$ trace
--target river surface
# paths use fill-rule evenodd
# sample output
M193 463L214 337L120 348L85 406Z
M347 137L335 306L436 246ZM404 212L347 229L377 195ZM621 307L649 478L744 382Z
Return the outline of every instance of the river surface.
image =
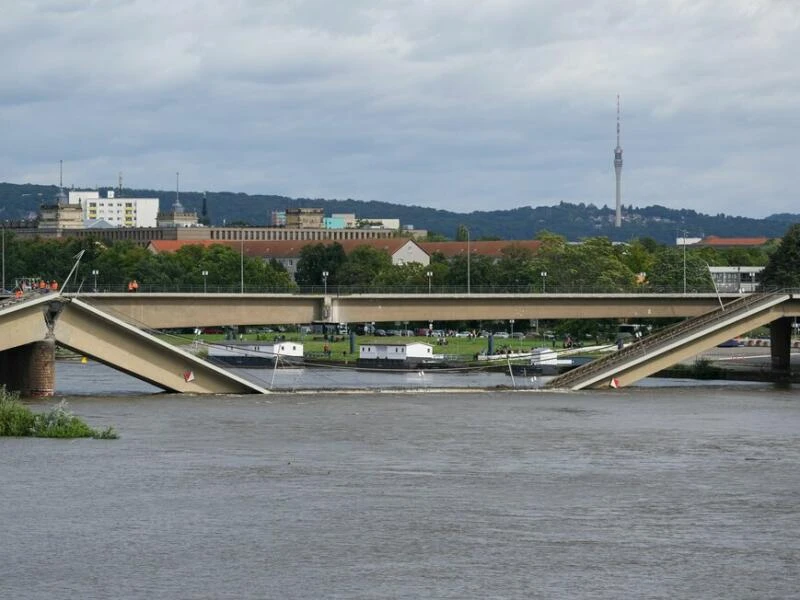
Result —
M0 438L0 598L19 599L219 599L593 598L797 599L800 582L800 402L796 387L782 389L766 384L691 385L673 379L624 389L571 393L535 391L311 392L250 396L192 397L153 393L155 388L96 365L58 364L58 392L92 427L114 426L122 436L116 441Z

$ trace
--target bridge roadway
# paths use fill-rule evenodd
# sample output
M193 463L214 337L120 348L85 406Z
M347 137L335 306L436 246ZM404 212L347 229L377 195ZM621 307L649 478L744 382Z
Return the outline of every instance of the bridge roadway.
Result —
M317 321L356 323L373 322L554 319L579 318L625 318L629 319L694 317L720 307L720 298L715 294L416 294L354 294L348 295L282 294L90 293L81 293L79 299L97 308L139 326L159 329L232 325L299 324ZM740 296L736 294L721 295L722 302L728 302Z

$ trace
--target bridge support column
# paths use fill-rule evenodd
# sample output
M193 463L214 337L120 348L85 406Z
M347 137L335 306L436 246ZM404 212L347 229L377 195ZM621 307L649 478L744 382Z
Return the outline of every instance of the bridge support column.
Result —
M773 372L789 374L790 370L791 340L792 320L787 317L783 317L771 322L770 327L771 363Z
M10 349L0 353L0 380L10 391L19 391L23 397L48 397L54 395L55 375L55 343L51 340L45 340Z

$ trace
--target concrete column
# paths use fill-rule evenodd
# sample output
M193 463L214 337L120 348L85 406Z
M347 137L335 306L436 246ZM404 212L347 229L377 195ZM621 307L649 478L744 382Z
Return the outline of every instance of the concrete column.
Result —
M0 353L0 381L11 391L19 391L23 397L48 397L54 395L55 375L55 343L51 340L45 340L10 349Z
M771 363L773 372L782 373L790 373L791 336L792 326L792 319L787 317L783 317L771 322L770 327Z

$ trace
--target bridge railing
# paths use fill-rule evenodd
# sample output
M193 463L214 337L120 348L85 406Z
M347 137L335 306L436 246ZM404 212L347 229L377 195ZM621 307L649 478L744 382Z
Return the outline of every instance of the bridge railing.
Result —
M604 357L593 361L557 377L547 383L550 388L567 387L580 380L589 378L617 364L621 364L634 357L645 355L649 350L664 345L689 332L703 328L711 324L747 311L783 292L764 292L751 294L736 299L717 309L666 327L642 339Z
M466 286L462 285L415 286L403 285L325 286L321 285L305 286L272 286L240 284L211 285L179 283L169 284L153 284L139 283L137 293L214 294L277 294L347 296L365 294L431 295L444 294L467 294ZM469 294L542 294L546 295L603 294L664 294L677 295L685 293L682 288L663 286L638 286L628 289L615 286L590 286L579 284L570 285L548 286L544 291L540 286L530 285L518 285L471 286ZM82 294L129 293L127 284L100 284L96 287L83 284L78 292ZM692 288L686 291L686 295L697 294L714 294L713 288ZM69 289L68 292L75 293L75 289Z

